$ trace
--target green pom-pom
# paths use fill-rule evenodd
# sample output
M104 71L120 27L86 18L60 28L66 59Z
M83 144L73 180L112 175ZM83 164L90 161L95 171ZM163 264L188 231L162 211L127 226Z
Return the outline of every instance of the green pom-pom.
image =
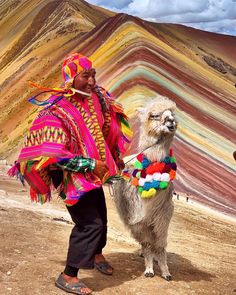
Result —
M138 190L139 193L142 193L143 189L142 187L139 187Z
M176 163L176 158L174 157L170 157L170 162L172 163Z
M137 172L136 174L136 178L138 178L138 180L141 176L141 172Z
M168 182L162 181L160 183L160 187L159 185L160 189L163 189L167 188L168 184Z
M134 164L134 167L137 169L143 169L142 163L138 161L137 160Z

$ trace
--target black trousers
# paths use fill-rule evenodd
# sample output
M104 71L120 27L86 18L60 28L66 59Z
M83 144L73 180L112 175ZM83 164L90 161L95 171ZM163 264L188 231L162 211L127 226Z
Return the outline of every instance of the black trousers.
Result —
M67 265L73 267L77 268L90 269L94 268L94 258L96 254L102 253L102 249L105 247L107 238L107 210L106 206L104 193L102 188L98 188L87 193L79 200L79 202L72 206L67 208L75 225L70 235L68 252L67 259Z

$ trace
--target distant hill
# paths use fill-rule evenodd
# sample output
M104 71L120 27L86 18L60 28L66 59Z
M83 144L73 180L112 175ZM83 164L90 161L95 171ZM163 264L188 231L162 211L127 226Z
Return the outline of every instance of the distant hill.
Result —
M115 14L106 10L93 6L82 0L54 1L23 0L21 1L4 1L0 5L0 105L2 112L0 120L1 140L0 153L4 152L4 156L9 154L22 138L28 125L34 115L31 114L35 109L27 103L27 99L34 90L28 87L28 80L32 80L39 83L47 85L57 85L61 83L60 69L63 58L73 50L77 50L80 43L80 38L100 23Z
M236 187L235 164L232 154L236 147L236 100L235 96L236 66L236 37L211 33L179 25L151 23L125 14L116 14L81 1L63 1L5 1L0 7L0 46L1 50L0 71L0 105L2 112L0 122L1 138L0 151L2 159L6 157L12 160L22 143L23 136L36 114L36 108L27 103L27 99L35 90L28 87L27 81L31 80L44 86L58 86L61 82L61 65L64 57L71 51L79 51L91 57L97 70L98 83L109 89L124 106L131 119L132 125L139 126L134 118L135 110L157 94L167 95L176 102L179 127L173 149L178 161L179 171L176 186L177 190L186 192L194 198L221 210L235 214L236 204L234 189ZM135 151L135 139L130 151Z

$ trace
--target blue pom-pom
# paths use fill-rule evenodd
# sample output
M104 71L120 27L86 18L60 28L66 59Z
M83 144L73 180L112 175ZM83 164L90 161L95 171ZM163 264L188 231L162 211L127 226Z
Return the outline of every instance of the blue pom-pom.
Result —
M149 166L150 165L150 161L146 158L145 157L142 161L142 165L144 169L145 168Z
M166 159L163 160L163 162L167 164L170 163L170 157L168 156L164 158Z
M159 188L160 184L160 181L154 180L152 182L152 187L155 188Z
M148 190L152 188L152 183L150 182L146 182L143 187L144 190Z
M160 181L158 181L154 180L150 182L146 182L143 187L144 190L148 190L152 188L156 188L155 189L159 188L160 184Z

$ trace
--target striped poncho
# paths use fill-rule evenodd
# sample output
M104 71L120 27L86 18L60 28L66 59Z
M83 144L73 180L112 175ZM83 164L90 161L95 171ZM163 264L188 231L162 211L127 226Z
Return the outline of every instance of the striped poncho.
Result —
M22 174L30 186L30 194L32 200L44 203L51 199L52 183L50 171L54 170L57 163L80 156L106 162L109 171L103 180L99 179L92 171L81 172L63 171L63 179L58 189L59 194L64 196L64 200L67 205L72 205L76 203L82 195L91 190L99 187L111 177L116 176L118 172L117 164L121 153L125 152L125 144L128 143L132 134L125 115L121 106L103 89L99 87L99 90L83 101L75 95L71 97L61 97L58 100L58 95L55 95L50 98L51 106L46 108L41 111L33 123L27 135L18 160Z

